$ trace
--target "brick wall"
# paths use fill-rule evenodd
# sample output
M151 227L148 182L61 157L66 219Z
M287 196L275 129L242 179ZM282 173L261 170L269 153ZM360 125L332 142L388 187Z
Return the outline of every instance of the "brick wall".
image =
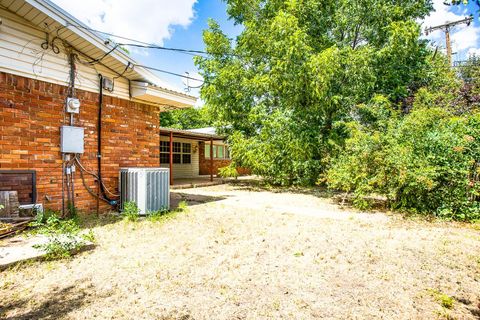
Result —
M37 202L43 202L46 208L61 209L61 185L62 181L60 144L60 125L68 125L68 114L64 122L63 108L67 87L0 72L0 170L12 169L17 170L37 170ZM112 97L104 96L102 127L102 172L106 186L113 192L118 193L118 172L120 167L159 167L159 108ZM97 167L97 142L98 94L77 89L77 98L81 100L80 114L75 116L75 126L85 127L85 152L80 159L86 167L96 173ZM89 212L96 209L96 199L87 192L83 185L77 169L75 180L76 206L81 210ZM85 175L87 185L96 190L95 178ZM101 210L110 209L108 204L101 202Z
M8 170L4 172L0 170L0 191L17 191L18 195L18 200L20 204L31 204L34 199L33 191L34 193L34 181L33 174L28 172Z

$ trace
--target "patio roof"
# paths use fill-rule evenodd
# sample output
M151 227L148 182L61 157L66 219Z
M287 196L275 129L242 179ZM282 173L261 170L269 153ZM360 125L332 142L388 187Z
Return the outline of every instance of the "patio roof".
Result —
M215 134L211 134L198 132L194 132L189 130L184 130L171 128L167 128L161 127L160 130L160 134L164 136L168 136L171 134L175 137L180 138L191 139L204 141L208 141L213 140L222 141L226 139L226 136L219 135Z

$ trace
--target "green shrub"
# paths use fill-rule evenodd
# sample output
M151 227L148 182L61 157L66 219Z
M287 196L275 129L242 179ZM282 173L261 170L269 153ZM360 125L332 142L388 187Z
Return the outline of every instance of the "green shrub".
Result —
M149 211L146 216L148 220L152 221L156 221L161 220L169 213L169 210L165 208L165 209L158 210L156 211Z
M123 210L122 214L126 220L134 222L138 220L140 212L140 211L135 202L131 201L129 201L124 203Z
M299 120L290 113L274 112L265 122L257 135L249 137L237 132L231 135L229 140L231 151L237 165L251 169L253 173L262 176L270 183L277 185L314 185L318 176L322 171L322 161L324 162L328 159L320 160L324 154L325 142L312 134L312 128L306 124L299 126Z
M45 210L41 211L37 211L35 218L35 221L32 222L31 225L41 227L45 225L50 217L54 217L58 218L60 215L60 213L56 211L46 208Z
M231 165L220 168L219 169L219 176L223 178L238 178L239 174L235 166L234 165Z
M345 151L333 161L326 175L329 187L355 193L355 204L365 206L364 197L373 194L386 196L391 208L428 214L432 213L443 218L459 220L474 220L480 218L480 182L472 177L479 175L480 147L480 114L455 115L443 108L431 108L420 107L399 120L393 117L386 122L385 129L377 130L358 123L350 125L350 137L346 142Z
M185 200L181 200L183 201L180 201L176 210L178 212L186 212L188 209L188 204Z
M36 247L42 249L46 252L46 259L49 260L65 258L70 257L72 253L78 250L85 245L87 241L92 242L95 240L93 232L91 230L86 234L81 234L80 229L75 219L62 220L52 211L50 211L47 219L43 222L37 220L34 225L38 227L37 233L45 235L49 240L44 244L37 245Z

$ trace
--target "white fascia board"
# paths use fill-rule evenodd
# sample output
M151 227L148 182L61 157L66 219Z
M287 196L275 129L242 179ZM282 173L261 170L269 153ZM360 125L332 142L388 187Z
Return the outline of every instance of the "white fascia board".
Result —
M113 45L109 46L105 45L105 40L89 30L79 27L74 26L79 25L89 28L89 27L56 5L49 1L39 0L24 0L29 4L46 15L59 23L66 28L92 44L106 53L113 49ZM109 55L126 65L129 63L137 63L123 53L119 50L115 50Z
M197 99L191 96L184 94L180 94L176 92L157 87L145 82L133 81L132 80L130 89L131 91L131 97L138 100L152 103L161 105L174 106L180 108L193 107L195 104Z
M96 33L88 29L89 27L61 8L48 0L24 0L33 7L42 12L66 28L79 36L101 50L105 53L111 51L114 47L114 45L106 45L105 43L106 39L102 38ZM136 67L134 70L139 76L150 82L160 85L163 81L157 77L154 73L141 67ZM118 49L111 52L109 55L126 66L129 64L137 65L137 62L124 52ZM76 25L82 26L86 28L76 27Z

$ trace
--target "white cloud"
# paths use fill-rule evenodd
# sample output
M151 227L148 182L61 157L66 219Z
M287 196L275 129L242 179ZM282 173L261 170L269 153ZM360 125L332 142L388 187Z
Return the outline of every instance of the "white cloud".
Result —
M477 44L480 37L480 28L470 27L464 27L456 32L453 33L451 37L453 50L456 51L464 51L471 48L477 47Z
M71 1L73 0L52 0L58 5L75 17L85 23L92 28L146 42L162 45L164 40L169 39L172 35L172 26L188 27L195 15L193 6L197 0L95 0Z
M450 31L451 35L452 51L458 53L454 60L463 59L469 51L479 47L480 33L480 27L479 27L473 23L469 26L464 24L456 26ZM444 4L444 0L433 0L435 11L431 13L428 17L426 17L422 24L423 28L437 26L449 22L460 20L468 16L468 12L466 10L460 14L456 14L450 10L453 8ZM442 48L445 48L445 35L443 31L439 30L428 35L426 38L435 42L435 44Z
M480 56L480 48L470 48L467 53L467 56L473 56L471 55Z

